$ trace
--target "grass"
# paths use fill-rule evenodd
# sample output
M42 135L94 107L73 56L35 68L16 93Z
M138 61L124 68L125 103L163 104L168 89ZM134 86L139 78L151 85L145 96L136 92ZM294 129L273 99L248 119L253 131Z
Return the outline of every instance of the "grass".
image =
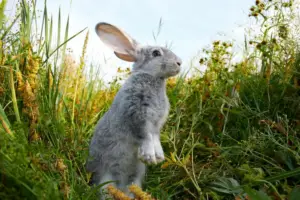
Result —
M161 138L166 158L165 162L156 166L150 166L143 189L157 199L237 199L265 200L270 199L297 199L300 194L300 73L299 26L293 22L297 19L297 2L276 0L268 1L255 1L248 17L255 19L260 29L259 33L246 32L242 61L233 62L233 43L229 41L216 41L207 49L203 49L203 56L199 60L200 65L207 65L207 70L203 73L198 72L195 65L193 76L189 78L182 76L170 79L167 86L171 107L169 118L161 133ZM85 51L87 47L89 33L85 29L69 37L69 18L63 26L59 11L58 24L53 24L53 19L48 17L46 4L43 12L42 25L38 26L38 19L36 15L35 1L20 0L15 19L7 19L4 13L6 0L0 3L0 50L0 199L96 199L97 188L88 186L90 174L86 173L84 166L88 151L88 145L96 122L107 110L120 86L119 80L130 72L119 70L119 76L107 87L97 78L98 72L88 71L85 62ZM76 64L65 48L67 43L79 34L86 34L80 63ZM53 38L53 29L59 33L57 38ZM146 196L141 190L134 189Z

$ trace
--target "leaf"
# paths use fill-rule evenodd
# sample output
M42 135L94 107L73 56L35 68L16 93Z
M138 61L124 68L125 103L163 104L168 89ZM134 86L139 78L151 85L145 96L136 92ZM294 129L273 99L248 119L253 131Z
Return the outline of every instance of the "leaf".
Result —
M190 158L190 154L188 154L183 158L182 162L184 166L185 165L189 162Z
M300 186L296 186L291 192L289 195L288 200L298 200L300 196Z
M170 153L172 161L176 163L177 161L175 157L174 152L172 152Z
M59 45L51 52L43 63L46 63L51 56L55 53L62 47L64 46L71 40L84 31L86 28L83 29L75 34L71 37L69 38L61 44Z
M14 25L18 20L20 16L20 14L18 14L8 27L5 28L3 34L1 36L0 40L3 40L6 36L11 30Z
M10 127L11 127L10 123L3 108L1 104L0 105L0 130L1 130L3 126L4 131L10 135L13 136L13 133ZM2 127L1 126L2 124Z
M272 200L271 197L270 197L265 193L263 191L259 191L252 189L248 187L246 187L245 190L248 195L250 200Z
M296 169L289 171L280 173L269 177L264 180L267 180L265 181L272 182L280 180L291 177L295 177L300 175L300 168L296 168Z
M7 117L7 115L6 115L3 107L1 103L0 105L0 115L5 123L10 127L11 125Z
M3 27L4 22L5 18L5 13L4 13L7 1L8 0L3 0L0 4L0 29L4 28Z
M210 188L216 191L227 194L238 194L244 191L242 189L240 186L240 185L237 180L236 180L232 178L221 177L216 181L212 182L211 186Z
M161 169L166 169L169 165L173 164L167 161L165 162L161 165Z

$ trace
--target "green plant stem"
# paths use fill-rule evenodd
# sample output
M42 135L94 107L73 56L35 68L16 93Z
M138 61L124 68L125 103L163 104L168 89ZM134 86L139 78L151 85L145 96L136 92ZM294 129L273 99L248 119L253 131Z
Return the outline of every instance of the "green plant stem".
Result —
M12 95L12 99L13 105L14 110L17 122L19 122L20 124L21 121L19 112L17 103L16 94L14 83L14 79L12 66L11 65L10 72L10 83Z

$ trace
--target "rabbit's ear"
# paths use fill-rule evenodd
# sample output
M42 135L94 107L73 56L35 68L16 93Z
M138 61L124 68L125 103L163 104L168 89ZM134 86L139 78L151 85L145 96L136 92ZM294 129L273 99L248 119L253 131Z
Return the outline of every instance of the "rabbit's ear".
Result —
M114 54L119 58L125 61L131 62L135 62L136 61L135 57L127 54L116 53L118 52L114 51Z
M110 24L101 22L96 25L96 31L101 40L114 51L115 55L119 58L123 60L131 62L135 62L136 60L136 52L137 42L133 39L126 33L118 28Z

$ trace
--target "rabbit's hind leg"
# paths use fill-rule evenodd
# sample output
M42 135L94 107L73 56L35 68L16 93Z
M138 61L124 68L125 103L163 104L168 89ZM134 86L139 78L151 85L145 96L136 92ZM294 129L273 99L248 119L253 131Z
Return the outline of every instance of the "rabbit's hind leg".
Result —
M98 199L103 200L107 199L108 195L107 196L107 191L106 189L108 185L113 185L111 186L117 187L116 183L113 179L112 173L111 175L109 172L106 172L101 178L97 184L97 185L104 184L100 189L100 198ZM115 182L110 182L113 181Z
M142 188L142 183L145 175L146 169L145 164L140 161L138 161L138 164L136 166L134 171L129 175L127 183L127 193L129 193L128 186L133 185L133 184L138 186L138 187ZM134 195L130 193L129 195L132 199L134 196Z
M141 189L142 187L142 183L145 175L146 169L146 167L144 163L140 161L138 161L138 163L136 167L136 169L130 176L128 180L128 184L134 184L140 187Z

